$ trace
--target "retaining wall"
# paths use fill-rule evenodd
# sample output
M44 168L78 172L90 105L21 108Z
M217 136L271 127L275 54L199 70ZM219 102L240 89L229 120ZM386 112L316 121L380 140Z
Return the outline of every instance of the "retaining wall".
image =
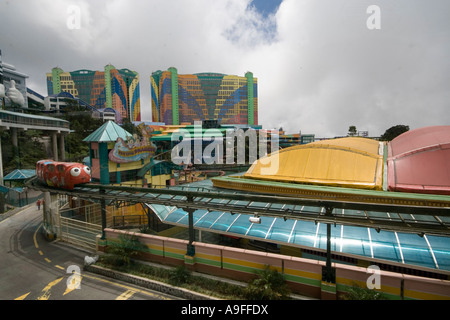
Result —
M256 272L263 269L267 265L283 274L287 283L293 292L315 298L337 298L340 293L344 293L355 284L365 288L367 281L371 276L379 276L381 288L377 290L383 293L388 299L413 299L430 300L441 299L450 300L450 281L420 277L384 271L378 271L375 275L366 268L335 263L332 264L336 271L336 284L324 283L322 279L322 269L326 262L278 254L243 249L204 243L194 242L195 248L195 257L186 256L188 241L165 237L137 233L133 233L144 246L140 259L174 266L185 265L191 270L242 281L248 281L256 276ZM124 230L105 229L106 241L99 241L98 250L103 251L110 241L118 241L119 235L131 234Z

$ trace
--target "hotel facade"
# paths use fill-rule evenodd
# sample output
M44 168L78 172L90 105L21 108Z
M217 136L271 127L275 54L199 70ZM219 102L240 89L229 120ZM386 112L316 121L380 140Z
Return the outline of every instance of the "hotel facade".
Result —
M168 125L192 124L196 121L215 120L220 124L235 124L258 125L258 117L257 79L251 72L247 72L244 77L240 76L214 73L179 74L176 68L171 67L166 71L157 71L152 73L151 78L152 112L152 122L162 122Z
M66 92L92 106L98 109L110 108L116 111L116 122L121 123L123 118L127 118L133 121L140 121L141 117L139 75L137 72L126 69L117 69L110 64L105 66L103 71L81 70L66 72L57 67L52 69L52 73L47 73L47 87L49 95L58 94L62 92Z

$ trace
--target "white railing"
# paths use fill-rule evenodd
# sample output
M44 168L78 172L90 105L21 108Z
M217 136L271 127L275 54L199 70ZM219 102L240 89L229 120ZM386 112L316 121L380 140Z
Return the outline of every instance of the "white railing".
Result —
M102 233L102 228L100 225L89 223L82 221L74 219L64 217L60 217L61 240L88 249L96 250L96 237Z

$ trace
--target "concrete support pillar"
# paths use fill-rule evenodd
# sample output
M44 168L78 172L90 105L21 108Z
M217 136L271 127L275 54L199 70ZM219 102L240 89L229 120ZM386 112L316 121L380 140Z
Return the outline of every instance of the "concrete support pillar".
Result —
M50 209L51 215L51 219L53 227L53 231L56 236L56 238L60 239L61 237L61 223L59 207L59 195L57 194L50 194L51 202L51 211Z
M59 217L58 196L57 194L52 194L46 191L43 195L44 200L43 211L43 218L45 235L47 239L52 240L61 237L60 221Z
M11 127L10 129L12 142L13 146L17 148L18 147L18 143L17 128Z
M57 133L56 131L51 133L52 135L52 144L53 160L57 161L59 160L58 155L58 148Z
M20 168L19 148L18 145L18 128L12 127L10 129L11 134L11 138L13 147L13 152L16 159L16 167L19 168Z
M65 161L65 135L64 133L60 133L59 136L59 155L60 161Z

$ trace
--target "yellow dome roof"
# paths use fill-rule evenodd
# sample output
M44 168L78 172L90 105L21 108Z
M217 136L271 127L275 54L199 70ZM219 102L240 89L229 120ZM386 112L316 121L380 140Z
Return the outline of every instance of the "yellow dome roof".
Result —
M383 144L375 140L358 137L348 137L336 139L318 141L309 144L290 147L273 153L254 162L247 172L243 177L263 180L301 183L348 187L382 190L383 184Z

